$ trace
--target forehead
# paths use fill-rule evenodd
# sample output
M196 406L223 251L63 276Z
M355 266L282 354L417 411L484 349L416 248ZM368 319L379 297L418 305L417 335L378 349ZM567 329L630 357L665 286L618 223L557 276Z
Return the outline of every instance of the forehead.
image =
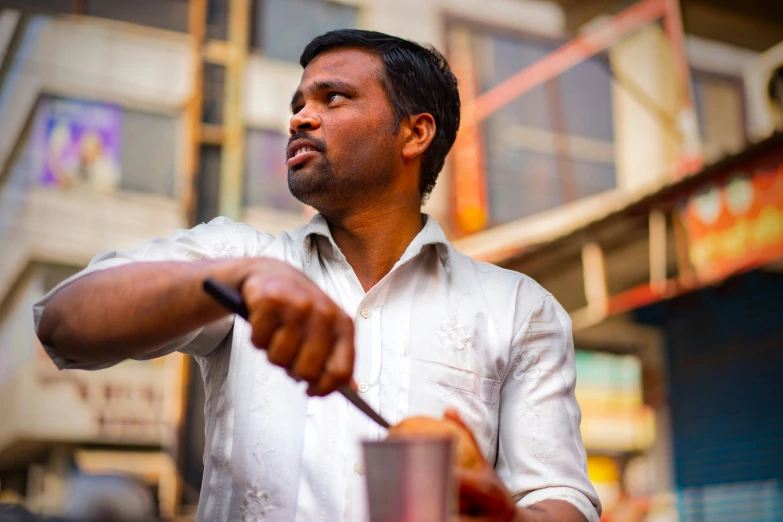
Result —
M314 84L321 81L336 80L343 80L364 87L372 85L381 88L381 79L383 72L383 63L380 57L366 50L355 48L339 48L323 52L315 57L304 70L300 84L299 90L305 90L309 84Z

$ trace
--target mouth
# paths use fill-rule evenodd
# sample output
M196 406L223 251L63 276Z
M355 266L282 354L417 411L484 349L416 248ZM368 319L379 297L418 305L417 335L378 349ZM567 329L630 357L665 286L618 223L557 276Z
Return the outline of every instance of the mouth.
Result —
M290 168L303 164L304 162L320 153L320 150L313 144L305 140L296 140L289 145L287 156L287 166Z

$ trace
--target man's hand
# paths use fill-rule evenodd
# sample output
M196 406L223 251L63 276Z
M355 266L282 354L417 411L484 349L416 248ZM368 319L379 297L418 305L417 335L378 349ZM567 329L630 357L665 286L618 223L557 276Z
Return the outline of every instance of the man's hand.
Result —
M485 462L484 468L480 470L454 469L455 480L458 485L458 491L459 511L461 516L460 521L504 522L512 522L517 513L513 497L502 483L492 467ZM480 448L471 429L461 418L457 410L449 407L444 413L444 417L458 424L470 434L476 447Z
M483 470L454 469L455 479L458 486L459 522L586 522L584 515L569 503L558 500L546 500L539 502L528 508L517 508L513 495L505 486L491 466L487 463ZM456 409L448 408L445 413L445 417L459 424L475 438L470 428L463 422Z
M315 284L300 271L283 262L271 259L256 260L243 279L240 289L249 312L249 321L252 326L252 341L255 346L267 350L267 357L270 362L287 370L292 377L309 382L308 395L326 396L342 384L350 383L354 365L354 329L352 319Z
M586 522L584 515L575 507L567 502L559 500L543 500L527 508L517 508L512 495L501 482L494 469L488 467L483 471L461 470L455 471L459 487L460 522Z
M518 514L512 495L504 486L493 469L489 467L479 471L460 469L455 470L455 476L458 486L459 511L461 516L460 521L503 522L510 522L523 519L515 518Z

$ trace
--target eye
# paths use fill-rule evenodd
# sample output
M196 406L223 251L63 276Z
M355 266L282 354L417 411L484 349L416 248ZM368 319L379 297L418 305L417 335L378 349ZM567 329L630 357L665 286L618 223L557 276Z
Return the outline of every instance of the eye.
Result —
M347 98L347 96L343 94L335 92L331 92L327 94L327 99L329 103L338 100L342 98Z

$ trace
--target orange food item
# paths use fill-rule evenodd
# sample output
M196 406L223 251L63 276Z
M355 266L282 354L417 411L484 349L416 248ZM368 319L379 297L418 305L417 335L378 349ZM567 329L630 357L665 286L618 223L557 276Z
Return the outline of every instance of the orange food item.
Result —
M438 419L425 416L409 417L389 429L387 437L391 439L409 437L452 437L454 441L454 465L459 468L478 470L482 469L486 464L482 455L474 440L472 434L463 426L449 419Z

